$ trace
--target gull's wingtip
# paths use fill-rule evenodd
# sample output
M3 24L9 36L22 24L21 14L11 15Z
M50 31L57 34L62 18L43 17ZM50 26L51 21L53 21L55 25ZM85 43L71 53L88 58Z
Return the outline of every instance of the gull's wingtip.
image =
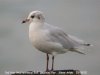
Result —
M91 44L83 44L86 46L94 46Z

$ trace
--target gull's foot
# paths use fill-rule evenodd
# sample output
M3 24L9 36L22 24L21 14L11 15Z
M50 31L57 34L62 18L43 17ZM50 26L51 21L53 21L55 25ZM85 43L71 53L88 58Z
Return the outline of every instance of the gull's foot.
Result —
M53 69L49 70L53 72L55 70Z
M49 68L48 70L47 68L45 72L50 72Z

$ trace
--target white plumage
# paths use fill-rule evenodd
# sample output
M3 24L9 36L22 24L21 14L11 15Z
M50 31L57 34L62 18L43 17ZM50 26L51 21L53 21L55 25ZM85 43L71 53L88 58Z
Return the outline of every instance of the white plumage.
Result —
M29 29L29 38L35 48L39 50L48 54L53 54L51 55L56 54L66 53L68 51L79 52L77 53L85 54L77 50L81 47L84 46L90 46L90 44L85 43L85 42L75 37L65 33L62 29L59 28L46 23L45 20L43 13L40 11L32 11L29 15L27 19L24 21L23 22L24 24L27 20L28 21L30 22Z
M81 47L83 46L87 46L87 42L86 44L84 41L77 38L68 34L67 34L61 29L57 27L50 25L45 22L45 19L42 12L38 11L34 11L29 14L28 19L32 20L29 22L31 22L29 26L29 38L32 43L34 47L41 51L49 54L53 54L58 53L56 54L64 53L68 51L73 51L77 52L76 50ZM31 18L31 16L34 16L34 18Z

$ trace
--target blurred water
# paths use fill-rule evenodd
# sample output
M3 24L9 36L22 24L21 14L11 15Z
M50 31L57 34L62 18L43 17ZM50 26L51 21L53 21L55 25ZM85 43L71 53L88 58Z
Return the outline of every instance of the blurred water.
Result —
M64 29L66 33L68 33L79 37L89 42L90 43L94 44L94 46L86 49L86 50L83 51L88 55L82 55L70 52L63 55L58 55L55 60L55 69L78 69L84 71L88 71L88 75L99 75L100 65L100 59L99 61L100 53L100 24L99 26L100 22L100 0L15 0L0 0L0 74L3 75L5 71L23 71L36 70L40 70L44 71L45 69L46 60L45 59L45 54L33 48L33 47L29 41L28 36L28 24L22 25L21 22L24 18L26 18L30 11L36 10L40 10L44 12L46 19L47 22L54 25L58 26Z

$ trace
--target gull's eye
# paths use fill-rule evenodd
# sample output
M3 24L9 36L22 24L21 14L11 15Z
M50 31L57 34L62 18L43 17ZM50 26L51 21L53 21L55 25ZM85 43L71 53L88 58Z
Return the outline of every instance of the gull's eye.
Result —
M34 18L36 16L32 15L31 18Z
M38 19L40 19L40 16L38 16Z

